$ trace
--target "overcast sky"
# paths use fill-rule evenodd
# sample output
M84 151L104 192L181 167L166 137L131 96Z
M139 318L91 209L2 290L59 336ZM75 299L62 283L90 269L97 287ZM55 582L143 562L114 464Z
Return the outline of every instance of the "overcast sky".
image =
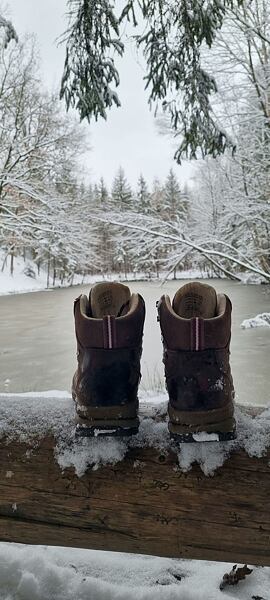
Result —
M88 127L92 151L84 159L84 163L92 181L104 177L109 186L120 164L124 169L128 179L134 187L141 171L150 185L154 177L158 176L162 181L167 176L169 169L173 168L180 182L187 181L191 173L191 166L187 163L180 167L173 161L174 148L175 142L168 136L161 136L158 132L153 113L149 111L143 80L143 65L138 63L135 50L129 48L125 57L121 62L120 76L121 82L118 92L123 107L112 109L108 114L107 121L92 122ZM19 35L28 32L35 33L40 49L43 79L50 89L58 87L63 69L64 55L64 46L58 46L56 40L66 28L66 0L8 0L11 18Z

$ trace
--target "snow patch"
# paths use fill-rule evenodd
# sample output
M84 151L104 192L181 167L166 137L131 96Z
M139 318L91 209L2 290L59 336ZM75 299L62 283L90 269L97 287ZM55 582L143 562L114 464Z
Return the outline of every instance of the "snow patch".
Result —
M55 391L50 393L0 394L0 435L6 437L8 443L17 438L35 448L42 436L51 435L55 438L55 457L62 470L73 466L78 477L82 476L89 468L96 469L103 465L112 465L123 460L130 448L150 447L164 453L172 451L177 455L179 466L182 471L188 471L194 463L199 464L204 474L211 476L225 461L232 452L242 448L251 456L261 457L270 446L270 408L263 408L261 413L254 418L245 407L237 407L235 413L237 424L237 439L229 442L204 442L200 433L198 443L178 444L170 439L167 424L167 398L165 394L150 398L147 394L140 399L141 412L140 419L140 426L138 434L130 438L101 437L97 438L75 438L74 411L74 404L69 395ZM27 448L26 452L29 459L32 450Z
M248 329L258 327L270 327L270 312L264 312L252 318L243 320L241 324L241 328L244 329Z
M218 434L212 433L203 432L199 432L197 433L193 433L193 437L194 441L198 442L213 441L219 441L219 437Z
M114 438L106 438L80 438L71 440L69 445L62 441L56 446L55 455L60 468L64 470L65 468L74 467L77 476L80 477L85 473L88 468L95 470L102 465L112 465L123 460L127 451L127 447L124 441Z
M1 600L78 600L246 600L255 597L269 600L269 588L270 568L255 567L247 580L227 591L219 591L219 585L225 572L230 572L232 564L204 561L171 559L148 556L106 552L80 549L0 543L0 566Z

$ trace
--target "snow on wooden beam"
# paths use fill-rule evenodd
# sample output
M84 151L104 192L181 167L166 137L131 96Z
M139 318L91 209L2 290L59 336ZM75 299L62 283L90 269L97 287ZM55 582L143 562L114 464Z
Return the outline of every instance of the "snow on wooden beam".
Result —
M27 440L11 438L7 433L0 441L1 462L0 475L0 541L66 546L207 560L237 562L270 566L270 485L269 450L261 458L251 457L242 449L233 451L230 457L210 476L205 475L197 463L187 473L180 469L178 452L172 448L160 450L152 447L129 447L122 460L110 465L103 465L93 469L92 463L79 478L73 465L63 469L57 455L55 436L49 434ZM156 424L159 429L162 425L162 417L156 412ZM149 431L149 412L144 419ZM214 449L218 452L218 444L209 444ZM76 450L73 446L72 451L76 464ZM92 444L99 444L101 440L92 440ZM124 443L117 441L122 448Z

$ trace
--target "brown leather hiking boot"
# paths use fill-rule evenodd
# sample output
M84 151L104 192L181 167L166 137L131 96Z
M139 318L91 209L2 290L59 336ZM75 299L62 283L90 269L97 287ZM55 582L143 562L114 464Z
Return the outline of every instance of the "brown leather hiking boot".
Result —
M195 282L184 285L178 290L171 305L170 297L163 295L158 305L158 311L163 341L166 384L169 395L169 430L172 437L182 442L230 440L235 438L234 404L233 406L234 390L229 361L229 348L231 333L231 302L225 294L216 294L214 287Z
M138 408L138 401L137 392L140 379L140 363L145 312L145 306L142 297L137 294L131 294L128 287L119 283L101 283L96 285L90 290L89 301L85 294L76 299L74 305L75 327L77 342L77 349L78 367L73 378L72 387L72 395L76 405L76 433L83 436L104 435L131 435L137 433L139 422L137 414Z

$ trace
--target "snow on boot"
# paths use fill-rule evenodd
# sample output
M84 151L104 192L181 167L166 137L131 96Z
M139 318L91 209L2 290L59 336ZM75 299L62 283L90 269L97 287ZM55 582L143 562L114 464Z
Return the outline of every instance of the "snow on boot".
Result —
M234 391L229 361L229 349L231 333L231 302L225 294L216 294L214 287L194 281L185 285L178 290L171 305L169 296L163 295L158 304L158 312L163 341L166 384L169 396L169 429L171 437L181 442L192 442L230 440L235 438L234 403L233 405Z
M137 434L139 425L138 414L138 401L137 392L140 379L140 363L145 312L145 306L142 297L137 294L131 294L128 287L119 283L98 283L90 290L89 301L85 294L76 299L74 305L75 327L77 342L77 352L78 366L73 378L72 387L72 395L76 405L76 434L83 436L113 435L117 436Z

